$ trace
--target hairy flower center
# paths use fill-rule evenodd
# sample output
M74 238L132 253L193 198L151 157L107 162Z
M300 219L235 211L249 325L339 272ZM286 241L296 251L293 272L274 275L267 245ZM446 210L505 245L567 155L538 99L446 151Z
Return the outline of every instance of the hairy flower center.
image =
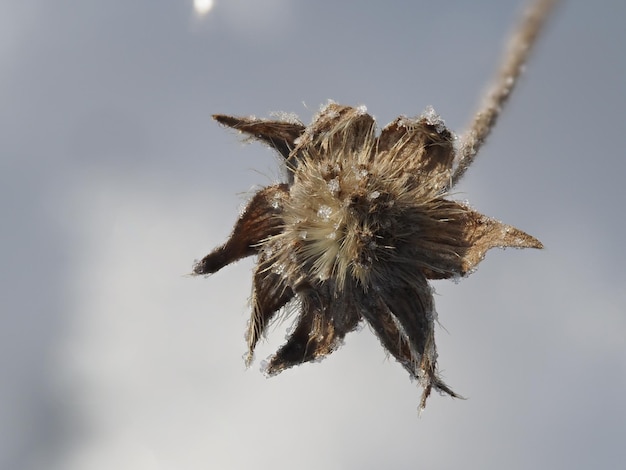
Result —
M305 161L306 168L296 172L294 183L291 188L289 202L283 214L285 225L282 237L286 237L293 248L293 259L305 273L321 281L333 278L340 288L349 276L357 281L364 287L368 286L373 263L389 248L386 243L388 232L392 225L392 214L393 200L385 189L381 179L364 165L324 164Z

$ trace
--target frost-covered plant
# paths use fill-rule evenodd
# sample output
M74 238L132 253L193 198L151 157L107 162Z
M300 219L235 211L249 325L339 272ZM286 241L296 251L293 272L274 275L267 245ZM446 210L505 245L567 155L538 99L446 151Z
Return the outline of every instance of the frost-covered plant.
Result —
M434 324L436 317L432 289L427 280L456 278L471 273L491 247L542 248L541 242L520 230L476 212L466 204L447 199L451 188L459 181L493 127L502 105L507 100L539 31L555 0L539 0L532 6L517 29L494 87L456 149L455 136L431 108L417 118L399 117L377 133L376 124L364 107L341 106L332 102L323 107L307 127L295 119L267 120L216 115L215 120L270 145L284 158L288 180L259 190L248 204L227 242L195 264L194 274L210 274L243 257L257 255L251 314L247 335L249 364L258 340L283 307L298 314L297 322L287 341L269 361L265 370L270 376L297 364L322 358L338 348L345 336L364 320L371 327L385 347L424 388L420 408L424 407L432 388L459 397L437 375Z

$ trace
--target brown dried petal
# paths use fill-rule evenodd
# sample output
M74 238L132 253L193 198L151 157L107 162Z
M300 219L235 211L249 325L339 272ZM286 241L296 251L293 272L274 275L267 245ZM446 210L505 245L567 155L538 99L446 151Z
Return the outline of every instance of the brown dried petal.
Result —
M288 188L286 183L265 188L256 193L237 222L231 235L227 242L205 257L194 266L193 274L213 274L225 266L233 262L256 253L258 244L268 237L279 233L282 223L280 216L282 209L282 202L288 195Z
M390 286L386 289L382 290L380 300L382 306L387 309L397 323L403 336L407 339L414 359L418 359L425 354L429 340L433 333L434 302L431 290L424 277L411 286L397 287Z
M396 119L385 127L378 138L376 160L380 162L395 160L395 166L418 176L420 184L426 184L439 190L445 188L449 182L450 174L454 159L453 135L442 123L437 125L431 124L426 118L413 119L401 116Z
M308 289L298 293L302 303L301 310L297 325L286 342L271 359L266 371L270 375L274 375L290 367L306 362L322 358L335 350L341 343L346 334L355 329L360 321L360 317L354 305L350 302L346 301L347 297L333 298L330 289L326 284L314 289Z
M419 248L416 257L423 265L422 272L430 279L441 279L466 275L472 272L482 260L488 250L495 247L504 248L508 247L523 248L544 248L539 240L516 228L481 214L458 202L440 199L433 202L433 208L428 211L430 220L420 224L420 229L415 234L414 245Z
M409 339L400 328L399 324L394 318L391 311L381 299L379 302L363 310L362 314L376 334L381 342L384 348L396 358L407 370L413 378L417 378L416 365L417 360L409 343ZM420 340L423 335L420 334Z
M468 211L465 224L466 236L470 246L464 254L461 271L463 275L474 269L483 258L487 250L494 247L503 248L509 247L518 248L529 248L542 249L543 245L538 239L514 227L493 219L474 211Z
M410 286L382 289L378 298L370 308L363 310L363 315L379 338L382 344L405 368L413 378L417 379L424 388L422 397L421 408L425 407L425 402L432 388L448 394L457 398L462 398L451 390L438 376L436 372L436 350L434 336L434 318L435 314L431 290L424 278Z
M248 353L247 364L251 362L255 346L269 324L278 311L284 306L293 298L294 294L291 288L285 284L284 278L278 274L272 271L272 262L260 260L254 276L254 289L252 297L252 306L253 310L248 329L247 339L249 352Z
M309 158L314 158L318 154L332 161L337 158L344 158L351 155L358 155L364 148L372 143L375 129L375 120L361 108L356 108L330 103L322 109L310 126L308 126L299 141L296 149L306 152Z
M212 117L220 123L250 135L254 138L264 142L268 144L276 150L287 160L291 151L295 146L295 141L301 134L305 128L302 124L275 120L263 120L250 118L236 117L217 114Z

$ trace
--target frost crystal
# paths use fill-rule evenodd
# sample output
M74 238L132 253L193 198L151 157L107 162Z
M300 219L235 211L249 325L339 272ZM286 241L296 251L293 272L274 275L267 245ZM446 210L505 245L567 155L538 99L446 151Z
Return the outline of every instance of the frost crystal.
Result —
M378 198L380 196L380 192L378 191L373 191L368 195L368 199L370 200L374 200Z
M327 185L329 190L333 195L337 195L340 189L340 185L339 180L337 177L328 182Z
M339 117L339 116L338 112L333 109L335 104L337 104L331 99L329 99L326 104L322 105L320 108L319 115L320 115L324 114L329 116L334 119Z
M434 126L437 132L440 133L447 129L446 128L444 120L436 112L432 106L427 106L427 107L421 116L430 125Z
M356 178L357 180L361 180L366 178L369 176L369 172L364 168L361 169L356 172Z
M413 128L415 124L414 120L406 116L403 115L398 117L397 125L400 127L409 128Z
M326 205L322 205L318 208L317 215L318 217L324 220L329 220L332 213L332 209L330 206Z
M270 116L274 117L279 120L291 124L302 124L296 113L291 113L280 111L275 111L270 113Z

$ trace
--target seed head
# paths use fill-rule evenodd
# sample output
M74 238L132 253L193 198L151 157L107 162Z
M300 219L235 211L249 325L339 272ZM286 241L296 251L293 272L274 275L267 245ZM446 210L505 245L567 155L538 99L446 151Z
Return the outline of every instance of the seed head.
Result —
M462 177L493 128L502 107L506 103L541 27L558 0L536 0L514 33L509 50L490 93L455 150L455 137L431 107L417 118L399 117L378 132L374 121L363 105L355 108L329 102L306 127L291 115L272 120L215 115L216 120L270 146L284 158L288 181L263 188L253 196L226 243L194 265L194 274L210 274L243 257L258 255L253 281L252 313L248 328L248 364L252 359L255 346L279 311L285 308L297 314L297 322L287 341L267 363L266 371L270 376L298 364L323 358L341 345L346 334L365 321L375 333L383 346L423 386L421 409L433 388L459 398L437 374L434 323L437 317L429 279L457 279L472 273L491 247L543 248L537 239L515 228L478 213L465 204L449 199L449 191Z
M383 345L424 387L422 407L432 388L457 396L437 375L434 333L435 309L429 279L453 278L471 273L490 247L541 247L541 243L524 232L477 213L464 204L446 199L454 163L454 137L440 118L434 119L432 110L417 118L399 117L377 133L374 119L361 109L329 103L306 128L298 123L220 116L214 116L220 122L268 143L285 157L290 182L264 188L253 197L227 242L195 265L195 274L209 274L244 256L258 254L248 335L249 362L259 338L280 309L291 303L298 306L299 321L287 342L267 364L267 373L271 375L297 364L322 358L341 345L344 337L364 320L372 327Z

